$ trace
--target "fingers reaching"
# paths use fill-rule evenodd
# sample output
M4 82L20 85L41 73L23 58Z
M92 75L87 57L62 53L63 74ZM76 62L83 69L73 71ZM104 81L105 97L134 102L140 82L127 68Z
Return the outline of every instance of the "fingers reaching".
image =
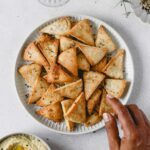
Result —
M118 119L122 127L124 132L124 136L127 137L129 137L131 134L132 133L136 130L136 126L133 119L128 110L125 106L122 105L120 101L116 99L111 97L108 94L107 99L107 103L111 106L118 117Z
M117 129L117 124L115 118L111 115L107 113L104 113L103 116L105 123L105 125L107 133L109 144L110 150L119 150L120 141L118 127Z

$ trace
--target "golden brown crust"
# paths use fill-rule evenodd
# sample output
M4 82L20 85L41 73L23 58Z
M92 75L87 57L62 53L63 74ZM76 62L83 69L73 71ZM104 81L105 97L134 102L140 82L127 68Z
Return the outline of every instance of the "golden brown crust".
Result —
M80 21L67 33L70 35L81 41L86 44L94 46L94 40L92 30L90 23L91 22L87 19L85 19Z
M37 114L42 116L50 120L53 120L55 122L61 122L63 119L63 114L62 110L61 105L60 103L55 103L55 104L44 107L36 111Z
M58 63L60 64L73 74L74 76L78 76L78 68L77 59L76 48L73 48L69 49L61 53L58 58Z
M107 53L107 49L105 48L100 48L86 45L80 44L78 44L79 49L80 49L87 59L92 66L93 66L99 63L103 58L106 54Z
M65 118L66 118L70 121L77 123L84 123L86 120L86 103L83 91L77 98L68 110L65 116Z

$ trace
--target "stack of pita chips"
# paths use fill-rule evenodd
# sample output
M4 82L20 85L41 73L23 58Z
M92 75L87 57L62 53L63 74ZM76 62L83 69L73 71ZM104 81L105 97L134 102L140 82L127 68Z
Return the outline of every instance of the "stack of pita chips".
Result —
M102 118L102 114L106 112L113 113L112 108L106 103L106 95L109 94L119 99L123 96L127 83L124 79L124 59L125 51L121 49L118 49L116 44L108 30L102 25L98 29L96 40L94 40L92 27L90 20L86 19L74 22L70 17L63 17L44 27L40 32L40 36L34 41L28 45L24 52L23 57L24 60L30 62L30 65L29 63L20 67L19 72L26 81L31 86L31 90L26 103L42 107L36 111L37 114L55 122L60 122L65 120L67 129L70 131L74 131L77 124L82 124L88 127L100 122ZM108 60L107 54L109 54L113 53L112 57Z

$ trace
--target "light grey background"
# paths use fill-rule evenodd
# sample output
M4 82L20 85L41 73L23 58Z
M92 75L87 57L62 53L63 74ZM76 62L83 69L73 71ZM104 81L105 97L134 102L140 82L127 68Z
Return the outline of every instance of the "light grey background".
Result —
M49 19L57 16L71 13L80 14L84 14L89 15L100 18L108 23L118 31L127 43L130 49L134 59L135 69L135 83L133 92L129 102L131 103L135 103L144 110L144 111L150 119L150 48L150 25L142 23L134 14L131 14L129 18L125 18L124 14L124 10L121 6L115 7L115 6L119 0L72 0L64 6L56 8L50 8L43 6L36 0L0 0L0 137L10 133L17 132L25 132L38 135L46 140L48 138L48 142L51 146L52 150L98 150L102 149L104 150L108 150L108 146L106 134L104 129L101 130L94 133L77 136L70 136L57 134L49 131L31 118L24 109L19 100L16 93L14 81L14 70L16 58L19 50L26 37L38 26ZM130 7L127 8L132 11Z

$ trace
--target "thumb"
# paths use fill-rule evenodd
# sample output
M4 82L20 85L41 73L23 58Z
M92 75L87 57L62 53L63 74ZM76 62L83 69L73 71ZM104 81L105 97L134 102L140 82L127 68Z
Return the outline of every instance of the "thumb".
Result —
M114 116L111 115L107 113L104 113L103 116L103 118L105 122L105 126L107 133L109 144L110 150L119 150L120 141L118 128L117 125L116 121L114 117Z

